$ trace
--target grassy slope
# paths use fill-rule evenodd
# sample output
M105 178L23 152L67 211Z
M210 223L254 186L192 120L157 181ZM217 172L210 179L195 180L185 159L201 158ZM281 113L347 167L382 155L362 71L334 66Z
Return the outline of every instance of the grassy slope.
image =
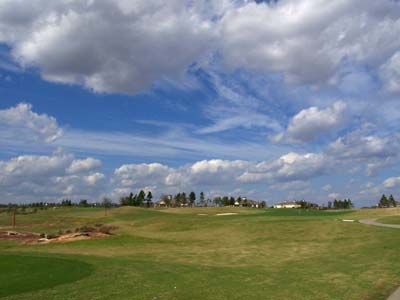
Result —
M390 216L378 219L379 222L386 224L400 224L400 215L396 216Z
M27 253L31 256L72 258L79 262L86 262L92 266L93 272L83 279L50 288L12 296L3 299L208 299L346 299L383 300L400 283L400 258L398 251L400 244L400 232L393 229L381 228L355 223L343 223L341 219L377 218L400 213L400 209L364 210L349 212L321 212L290 210L262 210L231 208L212 208L153 210L126 208L115 209L105 218L102 210L74 208L42 211L34 215L18 216L19 230L44 231L56 231L60 229L72 229L81 225L100 223L110 223L120 226L117 237L107 239L75 242L66 244L27 246L4 241L0 243L0 253ZM9 225L9 216L0 213L0 227ZM239 212L238 216L214 216L221 212ZM204 217L197 214L209 214ZM21 279L25 276L21 270Z

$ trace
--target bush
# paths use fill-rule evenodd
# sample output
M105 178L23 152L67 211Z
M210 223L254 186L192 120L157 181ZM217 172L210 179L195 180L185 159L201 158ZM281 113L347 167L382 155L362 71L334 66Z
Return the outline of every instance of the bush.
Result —
M47 237L47 239L54 239L59 237L59 235L53 234L48 234Z
M86 226L84 226L80 228L80 232L96 232L96 229L92 227Z
M99 228L99 232L106 234L111 234L111 231L118 229L119 228L115 226L111 226L103 225L103 226Z

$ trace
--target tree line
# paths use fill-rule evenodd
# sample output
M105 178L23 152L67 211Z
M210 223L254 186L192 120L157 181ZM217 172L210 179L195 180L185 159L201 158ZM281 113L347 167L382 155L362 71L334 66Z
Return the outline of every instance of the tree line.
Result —
M379 202L378 206L384 208L393 207L397 207L398 203L394 198L393 195L390 195L389 198L384 194L383 194Z
M165 204L163 205L170 207L170 206L174 207L179 206L188 206L193 207L196 203L197 197L195 192L191 191L188 196L187 196L186 192L180 192L174 195L175 196L169 195L163 195L161 198L160 203L161 201ZM203 204L206 202L204 192L200 192L199 197L199 202Z
M122 197L120 199L120 205L123 206L142 206L145 204L149 206L152 200L153 196L151 191L150 191L146 194L144 190L140 190L139 193L135 194L135 196L132 192L128 195L130 196Z
M328 202L328 209L350 209L354 207L354 205L350 199L349 197L349 199L339 200L335 199L333 202L331 201Z

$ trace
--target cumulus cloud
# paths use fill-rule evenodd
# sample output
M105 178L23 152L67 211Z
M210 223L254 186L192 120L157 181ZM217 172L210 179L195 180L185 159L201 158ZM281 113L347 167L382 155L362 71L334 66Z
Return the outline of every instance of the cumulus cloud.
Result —
M72 161L71 165L67 168L66 172L69 173L78 173L90 171L98 168L101 167L101 161L90 157L89 158L83 159L75 159L77 160Z
M164 1L157 0L149 1L142 0L131 2L123 0L113 1L56 1L34 0L27 4L22 1L2 1L0 8L0 40L12 46L14 58L24 67L38 67L44 79L55 82L70 84L80 84L97 92L109 92L132 93L144 90L155 81L167 77L179 77L187 67L201 57L214 39L213 28L205 7L199 4L193 5L182 0Z
M155 81L165 78L175 78L181 76L189 65L200 61L202 64L211 53L219 52L228 67L244 67L269 72L283 73L288 81L294 83L317 83L330 80L345 57L358 63L379 67L387 62L399 48L400 20L399 5L398 1L352 0L333 1L325 0L312 1L304 0L293 0L266 2L226 0L222 1L142 0L131 2L123 0L112 1L66 0L59 1L43 0L24 1L18 0L5 0L0 3L0 41L9 45L17 62L24 67L38 67L45 80L70 84L79 84L98 92L134 93L146 89ZM383 76L391 87L393 79Z
M372 134L367 134L361 129L351 132L343 137L338 138L336 141L329 144L325 152L328 155L335 159L339 163L343 164L347 162L359 163L363 163L366 168L365 172L367 176L372 176L385 167L392 165L397 161L400 148L400 142L398 136L394 135L383 137Z
M345 114L346 105L344 102L340 101L324 109L320 109L317 107L312 107L302 110L291 119L285 132L279 134L271 138L276 142L286 141L287 142L303 142L312 141L325 132L337 130L343 127L346 121Z
M396 188L400 186L400 177L391 177L387 179L383 182L383 186L386 188Z
M125 187L143 187L147 185L161 185L165 184L166 177L175 170L159 163L152 163L148 164L142 163L144 164L129 164L123 165L114 171L114 181L117 181L120 186Z
M226 64L232 67L248 67L263 71L269 71L282 72L289 83L315 83L327 81L333 76L344 58L350 59L359 63L378 66L387 61L400 46L400 41L396 38L400 33L400 11L398 2L387 0L377 2L373 0L339 1L320 0L316 1L300 0L279 1L273 4L262 2L258 4L250 0L241 6L226 13L221 21L222 50Z
M360 159L381 158L385 158L397 155L399 148L399 141L396 136L386 137L380 137L376 135L370 135L364 136L358 131L354 131L344 137L339 138L328 146L327 152L338 158L349 159Z
M340 196L340 194L338 193L331 193L327 196L331 199L338 199Z
M82 166L82 162L96 161L90 158L83 160L77 160L71 155L58 151L50 156L25 155L12 158L9 160L0 161L0 194L1 202L6 203L14 201L28 202L33 201L56 201L64 197L74 198L83 197L96 197L102 189L101 185L105 179L105 175L94 170L98 168L98 163L86 164L85 168L80 168L77 166Z
M28 103L21 103L13 107L2 110L0 110L0 133L3 137L11 139L22 139L37 142L53 142L63 134L62 130L58 125L56 119L45 114L38 114L32 111L32 105Z
M233 161L216 159L200 161L180 167L174 168L157 163L124 165L116 169L113 177L114 195L123 195L135 190L143 188L150 188L156 193L174 193L188 189L209 191L217 189L222 192L229 193L235 190L240 190L244 192L249 192L254 184L258 184L262 186L270 185L274 189L285 189L298 190L308 187L307 180L325 174L330 166L329 158L321 154L305 154L289 153L276 160L259 162L237 160ZM283 183L285 187L276 185L278 182Z
M324 154L314 153L301 154L290 152L273 161L262 162L258 164L253 168L242 174L239 178L240 181L249 183L254 182L258 182L266 179L281 182L289 181L306 180L325 174L332 166L332 163L329 157L325 156Z
M126 191L142 188L148 188L157 193L175 192L187 189L197 189L201 187L205 187L220 186L225 189L234 186L236 182L236 178L252 163L244 161L233 161L216 159L214 160L205 160L175 168L170 167L159 163L123 165L115 170L114 175L112 180L114 185L114 194L126 193Z

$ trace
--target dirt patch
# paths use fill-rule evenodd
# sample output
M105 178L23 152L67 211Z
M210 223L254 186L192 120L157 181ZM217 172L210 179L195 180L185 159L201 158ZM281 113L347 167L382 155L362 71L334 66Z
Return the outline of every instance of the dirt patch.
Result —
M0 240L11 240L24 241L28 240L37 239L41 236L40 235L35 233L25 233L13 231L8 231L4 232L0 232Z
M86 240L90 239L99 238L106 238L112 236L113 236L113 234L97 232L91 232L87 233L73 233L65 234L58 236L53 236L50 238L45 237L37 239L25 241L25 244L40 244L59 243L64 243L74 241Z
M0 232L0 240L12 240L19 241L24 244L34 245L37 244L62 243L73 241L85 240L99 238L105 238L110 237L115 235L111 231L118 229L118 227L99 224L94 227L90 227L86 226L75 229L74 232L70 230L66 230L65 232L61 231L57 234L33 233L10 231Z

